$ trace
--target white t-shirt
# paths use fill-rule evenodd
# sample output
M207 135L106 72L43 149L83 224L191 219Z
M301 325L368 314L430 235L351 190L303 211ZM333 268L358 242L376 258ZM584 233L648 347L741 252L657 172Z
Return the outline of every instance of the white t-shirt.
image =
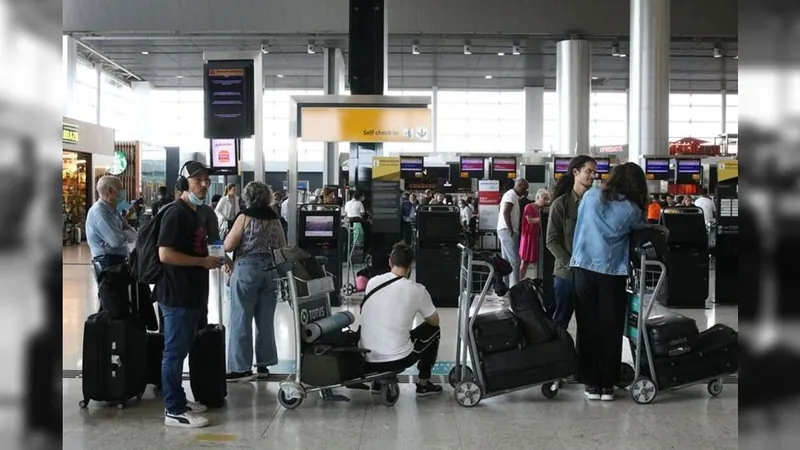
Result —
M365 213L365 209L362 202L355 199L351 199L345 204L344 209L347 218L352 218L356 217L361 218Z
M714 217L714 211L715 207L714 203L710 198L704 197L700 197L694 201L694 205L702 209L704 216L704 221L707 223L713 221Z
M503 196L501 200L497 227L497 231L508 229L503 213L506 203L510 203L513 205L510 213L511 221L514 233L519 233L520 219L519 197L513 189L509 189Z
M388 362L400 360L411 354L414 348L410 335L417 312L424 318L431 317L436 311L430 295L424 286L408 279L402 279L380 289L367 300L361 313L361 346L372 351L366 354L367 362ZM364 293L369 293L378 286L397 276L390 272L370 279Z

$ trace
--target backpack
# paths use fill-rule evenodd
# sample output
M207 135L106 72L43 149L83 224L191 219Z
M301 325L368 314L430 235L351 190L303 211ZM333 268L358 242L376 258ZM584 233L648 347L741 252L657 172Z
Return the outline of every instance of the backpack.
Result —
M524 279L511 288L509 293L511 309L522 323L529 344L537 344L551 341L559 336L559 325L552 317L551 304L555 304L543 288L542 280Z
M161 222L165 212L175 206L174 202L162 207L154 217L142 226L138 233L133 253L132 251L131 260L134 276L140 283L149 284L155 284L159 282L163 274L163 267L158 254L158 239L160 234Z

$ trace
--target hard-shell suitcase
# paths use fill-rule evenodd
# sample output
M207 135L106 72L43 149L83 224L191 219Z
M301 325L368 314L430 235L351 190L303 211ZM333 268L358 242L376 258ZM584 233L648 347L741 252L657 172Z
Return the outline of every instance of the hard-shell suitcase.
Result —
M194 344L189 356L190 385L196 402L200 403L210 408L220 408L224 406L227 394L225 336L225 326L221 324L208 324L197 332ZM218 269L218 299L217 303L220 321L222 323L222 297L224 290L223 273Z
M524 337L522 328L516 316L509 310L502 310L478 315L475 319L474 327L475 341L479 351L485 354L495 353L516 348L522 348L524 345Z
M698 350L704 353L713 353L721 349L734 347L738 348L738 332L727 325L721 324L717 324L700 333L698 337Z
M117 403L120 409L124 408L127 401L134 397L141 398L146 386L147 378L147 349L145 328L132 318L115 319L107 312L100 312L89 316L84 325L82 382L83 396L80 406L85 408L91 400ZM129 299L134 299L129 286Z
M690 352L697 347L699 333L697 327L696 323L693 319L677 314L670 313L651 317L647 320L647 327L651 350L655 357L672 356L676 356Z
M558 338L549 342L533 345L529 345L521 349L515 349L483 356L483 370L486 375L487 389L494 392L509 389L570 377L578 371L578 361L573 339L567 331L559 330Z

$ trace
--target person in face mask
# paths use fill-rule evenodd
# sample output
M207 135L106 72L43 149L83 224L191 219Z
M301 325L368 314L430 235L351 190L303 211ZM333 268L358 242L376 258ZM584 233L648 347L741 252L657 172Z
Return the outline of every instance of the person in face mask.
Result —
M208 425L208 419L197 415L207 409L202 405L187 401L182 385L182 377L184 361L193 345L199 324L205 315L209 297L209 271L224 265L224 258L209 256L207 232L204 222L197 209L204 203L209 188L209 171L202 163L191 161L184 165L177 183L182 191L180 198L175 201L175 205L166 209L161 219L158 241L158 255L162 264L163 276L156 285L155 295L163 316L162 326L165 338L165 344L162 368L163 395L165 406L164 419L167 426L196 428Z

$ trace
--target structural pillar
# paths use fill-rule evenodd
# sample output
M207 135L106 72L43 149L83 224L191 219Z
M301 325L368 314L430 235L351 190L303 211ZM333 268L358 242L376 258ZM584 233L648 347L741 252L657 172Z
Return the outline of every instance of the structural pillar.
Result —
M544 109L543 105L544 95L544 87L524 87L525 117L525 153L532 153L535 151L543 149L543 135Z
M630 63L628 161L642 164L642 156L664 156L669 154L669 139L670 43L670 0L631 0Z
M582 154L588 154L590 146L589 139L590 111L591 79L591 45L589 41L579 40L564 40L557 43L557 92L559 104L559 144L558 153L567 155Z
M388 81L387 59L388 47L388 32L386 6L386 0L349 0L349 82L352 95L371 95L382 96L386 92ZM365 195L364 206L369 214L373 214L372 169L372 157L382 154L382 144L370 143L351 143L350 158L350 187L360 189ZM399 218L396 233L391 233L371 227L370 236L369 252L372 257L373 269L377 274L389 271L387 256L391 251L392 244L401 238Z
M436 112L438 109L438 87L434 86L432 89L431 107L433 112L432 116L432 120L431 139L432 149L435 154L438 148L438 115Z
M77 53L77 43L73 37L65 37L63 44L63 58L62 63L66 66L65 89L65 94L63 98L62 115L67 117L71 117L71 113L74 95L74 87L76 82L78 58Z
M95 68L96 82L97 87L95 92L96 98L96 110L95 123L100 126L101 122L102 96L103 87L102 66L96 62L94 68Z
M345 82L345 68L344 61L341 49L335 48L324 48L324 95L340 95L344 94ZM326 142L324 147L323 166L323 185L339 185L339 174L340 170L339 161L339 152L338 143L330 142Z

